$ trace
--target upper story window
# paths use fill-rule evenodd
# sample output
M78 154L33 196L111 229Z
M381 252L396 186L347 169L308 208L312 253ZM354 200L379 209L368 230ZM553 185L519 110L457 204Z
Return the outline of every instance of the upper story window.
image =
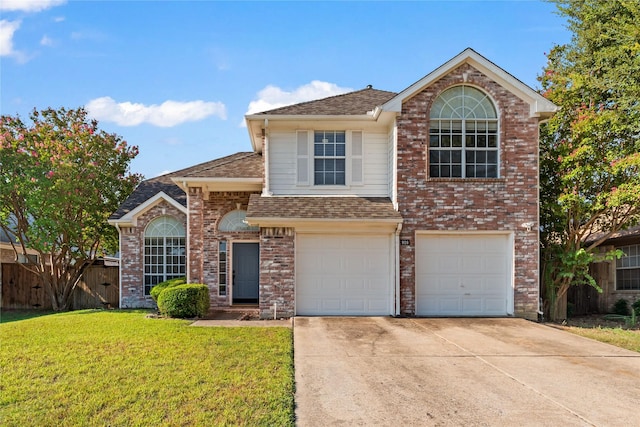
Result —
M346 171L346 131L314 131L314 185L345 185Z
M640 245L629 245L616 248L623 251L625 255L622 257L616 260L616 290L640 290Z
M299 130L296 134L297 153L296 162L296 184L302 186L358 186L364 184L364 134L362 130L317 130L313 131Z
M429 176L433 178L497 178L499 169L498 119L495 107L489 97L478 89L468 86L457 86L446 90L435 100L430 112L429 163Z
M182 223L173 217L163 216L152 220L144 231L144 291L145 295L149 295L151 288L161 282L174 278L184 277L186 273L185 229Z

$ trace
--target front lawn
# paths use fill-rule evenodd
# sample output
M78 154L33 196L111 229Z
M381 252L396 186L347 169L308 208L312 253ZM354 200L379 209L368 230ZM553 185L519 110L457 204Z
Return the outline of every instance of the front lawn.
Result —
M240 328L212 328L190 327L188 321L145 318L146 311L117 311L86 310L11 321L0 324L0 421L3 426L46 425L109 425L113 426L172 425L258 425L281 426L293 425L293 388L292 331L287 328L244 327Z
M605 327L586 328L586 327L569 326L565 328L568 331L575 334L610 344L633 351L640 352L640 330Z

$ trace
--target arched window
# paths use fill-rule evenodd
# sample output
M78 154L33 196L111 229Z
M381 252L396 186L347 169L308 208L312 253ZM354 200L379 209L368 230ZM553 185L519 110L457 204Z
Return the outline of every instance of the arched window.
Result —
M148 224L144 234L144 291L145 295L149 295L151 288L157 284L173 278L184 277L186 274L185 228L181 222L172 217L167 216L163 216L155 219Z
M436 99L431 108L430 116L429 163L429 176L437 178L498 178L499 166L498 119L496 109L489 96L474 87L466 86L456 86L446 90Z
M242 231L259 231L259 227L250 226L245 222L246 216L246 211L237 209L239 210L234 210L226 214L220 221L218 227L219 231L227 232Z

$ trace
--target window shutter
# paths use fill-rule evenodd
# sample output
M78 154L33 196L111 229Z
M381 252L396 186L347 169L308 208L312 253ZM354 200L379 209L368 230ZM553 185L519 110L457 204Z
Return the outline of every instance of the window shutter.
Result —
M309 152L308 135L308 131L297 131L297 185L309 185Z
M353 131L351 137L351 184L356 185L363 185L363 131Z

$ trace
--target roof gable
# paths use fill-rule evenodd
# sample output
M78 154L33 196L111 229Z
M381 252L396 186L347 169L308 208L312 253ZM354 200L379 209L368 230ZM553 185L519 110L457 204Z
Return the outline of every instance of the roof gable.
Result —
M144 181L139 184L134 191L108 219L113 222L117 222L122 219L129 218L132 211L138 212L138 208L160 193L164 194L167 201L171 200L184 208L187 204L187 197L185 191L175 182L175 178L180 178L180 182L190 179L203 179L207 180L214 179L244 181L261 181L263 173L262 155L256 153L248 152L240 152L222 158L216 159Z
M167 202L185 214L187 213L187 208L166 194L162 190L156 194L117 219L111 217L108 221L112 224L129 225L136 226L137 220L138 217L163 201Z
M419 93L424 89L464 63L472 66L530 105L530 113L532 117L548 118L559 108L528 86L472 49L468 48L404 90L382 105L382 109L386 111L400 112L404 101Z

